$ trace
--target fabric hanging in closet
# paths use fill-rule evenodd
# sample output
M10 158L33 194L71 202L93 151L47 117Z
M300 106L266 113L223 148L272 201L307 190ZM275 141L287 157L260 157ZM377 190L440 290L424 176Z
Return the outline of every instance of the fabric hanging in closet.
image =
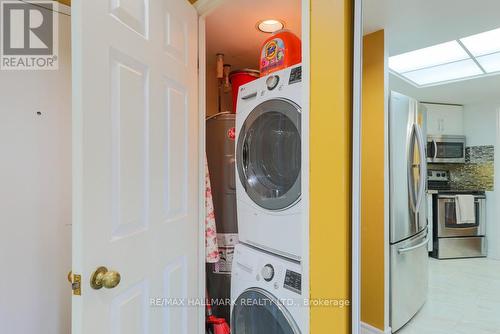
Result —
M205 233L206 263L215 263L219 261L219 252L218 247L216 225L214 208L213 203L211 186L210 177L207 160L205 157Z

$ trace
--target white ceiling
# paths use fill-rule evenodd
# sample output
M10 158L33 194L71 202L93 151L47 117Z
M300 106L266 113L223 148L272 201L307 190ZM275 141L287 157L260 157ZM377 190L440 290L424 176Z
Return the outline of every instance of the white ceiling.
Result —
M467 0L363 0L364 32L366 34L382 29L386 30L387 51L390 56L449 41L500 27L500 0L483 0L477 1ZM390 81L392 89L398 89L403 93L410 94L420 100L432 102L442 102L462 104L474 103L486 100L500 100L500 75L489 77L468 80L460 82L425 88L417 88L391 75Z
M300 37L301 31L301 0L231 0L226 2L211 13L206 19L206 46L207 62L209 66L215 63L216 53L225 53L225 62L232 65L232 70L246 68L253 68L258 69L260 52L262 44L270 35L257 30L255 26L258 21L268 18L276 18L285 22L285 27Z

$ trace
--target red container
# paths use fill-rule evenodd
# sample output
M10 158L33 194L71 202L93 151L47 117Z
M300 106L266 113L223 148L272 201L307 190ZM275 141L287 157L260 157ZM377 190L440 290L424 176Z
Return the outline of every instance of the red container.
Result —
M294 34L286 30L281 30L274 34L265 41L262 47L260 59L260 73L262 77L270 73L292 66L301 62L301 40Z
M259 71L250 69L244 69L240 70L233 71L229 74L229 78L232 86L233 112L236 113L237 109L237 99L238 95L239 87L260 77Z

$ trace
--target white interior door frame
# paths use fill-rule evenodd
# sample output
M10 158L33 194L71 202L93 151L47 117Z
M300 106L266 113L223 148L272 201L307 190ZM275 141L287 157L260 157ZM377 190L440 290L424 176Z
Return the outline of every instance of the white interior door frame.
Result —
M361 213L361 124L362 102L362 77L363 37L363 23L362 0L355 0L354 5L354 42L353 79L353 119L352 180L352 295L351 299L352 304L351 308L352 312L352 333L356 334L360 333L361 315L360 295L361 297Z
M193 5L196 9L200 17L200 18L204 18L211 12L228 0L197 0Z
M302 270L303 274L302 278L303 290L310 291L310 196L310 124L310 32L310 0L301 0L301 30L302 52L302 98L301 133L306 135L301 137L301 149L302 153L301 166L301 173L302 191L301 198L303 211L302 222L303 231L302 236L303 253L301 259ZM310 312L305 319L304 332L309 334L310 330Z
M384 35L384 156L385 154L384 161L384 279L384 313L385 333L392 333L390 326L390 247L390 207L389 188L390 184L389 159L389 101L390 95L389 82L388 61L387 36L385 30Z
M205 147L206 87L206 33L205 29L206 17L214 10L228 0L198 0L194 5L198 12L199 18L199 89L199 93L200 147ZM302 125L301 133L305 134L309 134L310 120L310 17L310 0L301 0L301 28L302 32L301 36L302 44L302 80L303 84L302 99L303 103L302 108L302 117L301 121ZM303 230L302 237L303 250L301 263L303 272L302 282L304 291L310 291L309 268L309 201L310 195L308 191L303 191L301 197L303 208ZM301 173L302 189L309 189L310 164L309 143L310 143L309 136L302 136L301 149L302 150ZM205 180L205 175L200 173L200 194L202 194L199 200L200 206L200 212L205 213L205 200L204 196ZM309 334L310 322L309 317L307 317L304 332ZM204 242L205 234L199 236L203 245L200 249L204 250ZM204 213L200 218L200 225L205 223ZM205 278L203 278L202 285L199 289L205 289ZM200 162L204 161L204 151L201 149L203 156ZM200 171L204 171L204 166L200 166ZM204 262L199 265L205 268ZM199 258L204 260L204 254Z
M199 178L199 210L200 214L199 221L200 227L199 239L200 279L199 286L200 294L206 298L206 265L205 242L206 235L205 230L206 204L205 203L205 165L206 151L205 147L206 143L206 124L205 120L206 106L206 79L205 32L205 16L200 14L198 22L198 95L199 99L198 103L199 127L199 155L199 169L200 173ZM200 308L199 313L200 323L204 323L205 316L205 312L204 308ZM205 327L199 329L199 334L205 333Z

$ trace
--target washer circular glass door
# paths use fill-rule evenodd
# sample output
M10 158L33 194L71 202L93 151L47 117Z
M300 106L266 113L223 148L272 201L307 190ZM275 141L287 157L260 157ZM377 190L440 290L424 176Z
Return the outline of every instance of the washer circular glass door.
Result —
M288 311L273 295L263 289L255 288L250 288L242 293L237 299L234 304L231 317L231 334L300 334L301 332L297 325Z
M260 207L271 210L280 210L285 209L299 200L301 195L301 112L299 106L288 100L282 99L273 99L261 103L251 111L241 128L237 145L237 164L240 181L249 197Z

